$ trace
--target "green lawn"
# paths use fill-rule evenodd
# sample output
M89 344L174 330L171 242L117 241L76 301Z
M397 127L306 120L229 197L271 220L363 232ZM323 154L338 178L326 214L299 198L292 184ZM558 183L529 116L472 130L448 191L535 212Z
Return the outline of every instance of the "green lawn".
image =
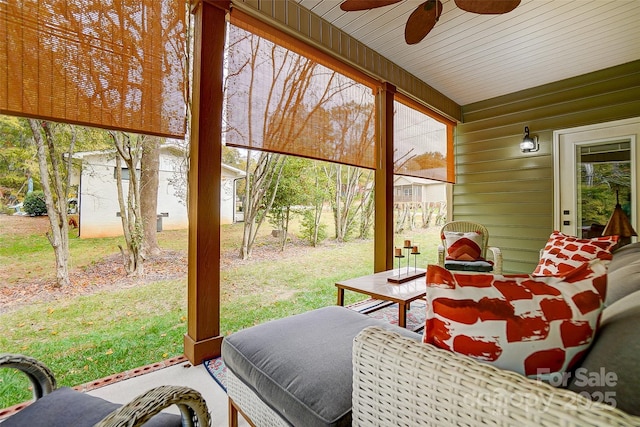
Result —
M41 359L53 369L60 385L73 386L182 354L183 335L186 331L186 277L179 280L168 280L98 292L92 295L72 297L61 300L33 304L0 315L0 347L3 352L18 352ZM255 324L324 306L335 304L336 294L334 283L339 280L371 273L373 269L373 240L358 240L340 244L329 241L315 249L298 242L281 253L266 229L257 244L255 261L242 261L236 258L242 231L241 224L223 226L221 244L224 251L221 284L221 333L225 335ZM8 277L38 277L53 273L46 267L51 266L52 250L44 236L28 236L20 240L0 233L0 259L9 267ZM71 239L71 253L73 265L81 268L117 252L117 245L121 239ZM6 370L0 374L0 407L5 407L29 398L24 377ZM422 248L418 265L423 266L436 260L437 232L423 229L410 238ZM172 231L159 233L160 244L164 249L187 250L187 231ZM355 302L364 296L347 292L346 303ZM10 280L5 286L19 286ZM397 236L400 243L404 236Z

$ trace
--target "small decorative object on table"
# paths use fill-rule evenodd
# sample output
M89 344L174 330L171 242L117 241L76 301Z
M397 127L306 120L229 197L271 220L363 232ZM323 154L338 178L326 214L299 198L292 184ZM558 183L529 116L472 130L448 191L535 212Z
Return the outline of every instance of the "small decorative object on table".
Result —
M406 269L401 266L401 259L406 257L402 253L402 248L395 248L395 252L394 257L398 259L398 265L397 274L393 274L392 276L388 277L387 281L393 283L403 283L425 275L425 270L417 270L417 255L420 254L418 246L412 244L410 240L404 240L404 248L407 252L407 262ZM410 255L414 255L414 265L413 269L410 269Z

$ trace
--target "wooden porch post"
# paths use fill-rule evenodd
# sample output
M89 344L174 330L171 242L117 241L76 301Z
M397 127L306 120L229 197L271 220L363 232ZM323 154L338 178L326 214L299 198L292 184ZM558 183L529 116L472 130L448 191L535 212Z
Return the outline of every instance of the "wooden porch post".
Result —
M223 60L226 28L225 17L231 3L227 0L199 0L193 2L192 12L195 18L193 65L192 123L190 138L189 199L188 268L188 323L187 332L184 336L184 353L191 363L200 364L205 360L219 355L222 342L220 334L220 199L223 85Z
M394 230L393 215L393 148L394 118L393 120L395 86L385 82L376 95L377 114L376 118L377 124L377 138L378 162L375 172L375 195L374 246L374 272L386 271L393 268L393 234Z

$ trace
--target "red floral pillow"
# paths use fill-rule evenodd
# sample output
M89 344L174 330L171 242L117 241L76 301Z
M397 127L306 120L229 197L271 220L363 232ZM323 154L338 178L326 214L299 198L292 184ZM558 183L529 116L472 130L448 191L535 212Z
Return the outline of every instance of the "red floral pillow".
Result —
M469 232L465 233L461 232L449 232L445 231L443 238L446 242L447 250L446 259L460 261L472 261L481 260L482 248L482 234L475 232Z
M551 235L543 251L543 254L536 268L533 273L534 276L557 276L572 270L587 261L598 258L607 261L612 260L611 248L618 242L618 236L605 236L589 239L582 239L554 231Z
M463 274L452 272L437 265L429 265L427 272L427 312L423 341L492 364L499 368L515 371L530 377L569 370L589 347L598 325L606 290L606 265L600 260L595 260L575 269L564 277L536 277L525 275Z

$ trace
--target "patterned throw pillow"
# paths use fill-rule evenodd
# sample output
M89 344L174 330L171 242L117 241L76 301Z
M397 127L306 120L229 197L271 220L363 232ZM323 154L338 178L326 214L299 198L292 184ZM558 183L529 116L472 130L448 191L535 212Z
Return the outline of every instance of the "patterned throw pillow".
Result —
M606 265L600 260L594 260L575 269L564 277L535 277L527 275L460 274L451 272L437 265L429 265L427 272L427 313L423 341L445 349L473 357L502 369L511 370L529 376L542 376L570 369L589 347L598 324L606 290Z
M475 232L456 232L444 231L444 239L446 242L447 250L446 259L460 261L470 261L481 260L482 248L482 234Z
M587 261L598 258L607 261L612 260L611 248L618 242L618 236L605 236L588 239L582 239L554 231L551 235L543 251L543 254L536 268L533 273L534 276L558 276L571 270Z

